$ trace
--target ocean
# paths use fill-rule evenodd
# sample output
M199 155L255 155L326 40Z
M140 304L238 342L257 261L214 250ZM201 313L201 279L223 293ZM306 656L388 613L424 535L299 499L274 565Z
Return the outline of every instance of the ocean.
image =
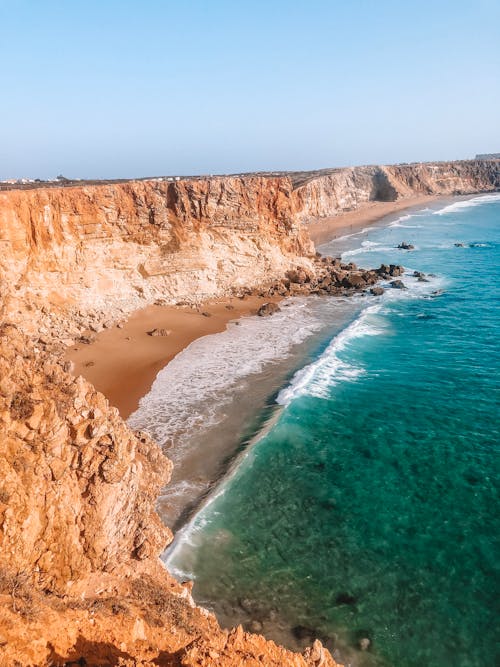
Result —
M163 370L129 423L148 430L164 444L175 443L167 452L180 470L159 504L165 520L178 528L176 540L163 559L178 577L194 579L194 600L215 611L224 626L238 623L298 650L318 636L339 660L352 665L407 667L471 667L498 664L499 561L499 411L498 407L500 259L500 193L438 203L385 220L319 248L325 254L339 255L367 269L392 262L405 265L404 291L388 287L381 297L291 299L271 318L246 318L223 333L197 340ZM403 239L415 247L410 251L396 249ZM425 282L412 274L423 271Z

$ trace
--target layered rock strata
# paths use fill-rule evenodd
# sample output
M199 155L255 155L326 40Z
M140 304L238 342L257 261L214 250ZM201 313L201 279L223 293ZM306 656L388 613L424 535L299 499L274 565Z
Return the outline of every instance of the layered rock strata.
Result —
M500 162L475 160L459 162L347 168L299 174L256 175L202 178L172 182L153 180L98 185L21 189L0 192L0 288L2 295L2 319L18 322L28 333L72 338L90 325L97 329L104 322L122 317L133 310L151 303L200 302L209 298L239 293L273 282L298 265L310 271L314 254L305 223L358 208L374 201L390 201L423 194L459 194L500 190Z

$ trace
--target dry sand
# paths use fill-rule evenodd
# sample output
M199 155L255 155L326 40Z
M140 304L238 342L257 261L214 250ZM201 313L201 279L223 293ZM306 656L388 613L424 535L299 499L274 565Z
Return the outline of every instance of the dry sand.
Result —
M240 299L236 297L204 304L199 311L191 307L151 306L133 313L121 328L116 327L101 332L90 345L78 344L67 349L66 358L74 363L74 373L85 377L117 407L123 418L127 418L138 406L140 398L148 392L158 372L175 356L196 339L206 335L224 331L229 322L243 316L255 314L262 303L278 299L251 297ZM360 209L312 223L308 226L311 237L316 244L324 243L339 236L355 231L392 213L431 202L436 196L421 196L393 202L372 202ZM154 337L146 333L156 328L164 328L171 331L171 335Z
M67 349L66 358L74 363L74 375L82 375L109 399L110 403L118 408L122 417L126 418L137 408L140 398L148 392L158 372L175 356L197 338L226 330L227 323L243 316L255 314L261 304L278 299L251 296L240 299L235 297L203 304L199 311L192 307L152 306L134 312L121 328L115 327L102 331L91 344L79 343ZM167 336L150 336L147 332L154 329L166 329L172 332Z

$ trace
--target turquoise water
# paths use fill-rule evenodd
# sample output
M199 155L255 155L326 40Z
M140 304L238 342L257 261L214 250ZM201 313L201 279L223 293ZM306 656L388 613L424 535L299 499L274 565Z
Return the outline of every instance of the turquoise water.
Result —
M353 664L440 667L472 667L498 664L499 445L498 374L499 368L500 196L491 195L449 206L440 211L421 211L331 246L347 248L344 257L366 267L395 262L408 266L405 291L390 289L381 297L365 298L353 308L350 324L334 336L324 332L311 359L269 401L276 405L274 416L184 532L168 559L170 565L195 577L194 598L217 611L223 623L258 621L267 635L296 648L318 635L335 651L335 655ZM433 274L426 283L410 277L413 269ZM403 239L416 246L410 253L394 248ZM369 651L362 652L357 644L362 636L371 640Z

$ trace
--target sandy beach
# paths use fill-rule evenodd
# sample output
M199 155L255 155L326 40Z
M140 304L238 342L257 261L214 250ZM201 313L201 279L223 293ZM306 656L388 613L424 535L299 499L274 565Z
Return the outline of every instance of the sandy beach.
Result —
M126 418L137 408L140 398L148 392L158 372L175 356L197 338L223 331L229 322L244 316L256 314L262 304L276 299L249 296L242 299L236 297L205 303L199 310L190 307L162 306L150 306L133 313L123 325L102 331L91 344L79 343L68 348L66 358L74 363L74 375L82 375L107 397L111 404L117 407L122 417ZM152 336L147 333L154 329L165 329L171 332L168 336Z
M133 313L121 328L115 327L100 332L91 344L77 344L67 349L66 358L74 363L74 375L82 375L107 397L111 404L117 407L122 417L126 419L138 407L139 399L148 392L158 372L173 358L193 341L203 336L224 331L229 322L244 316L256 314L260 305L273 299L251 296L241 299L236 297L206 303L200 308L165 306L151 306ZM371 202L361 209L309 224L308 228L312 239L318 245L332 239L355 231L388 215L416 206L420 206L434 200L436 196L421 196L393 202ZM168 329L171 333L167 336L152 336L147 333L154 329Z
M425 205L439 198L435 195L424 195L391 202L369 202L360 208L334 217L321 219L308 225L310 235L315 244L319 245L338 237L354 232L391 214L417 206Z

